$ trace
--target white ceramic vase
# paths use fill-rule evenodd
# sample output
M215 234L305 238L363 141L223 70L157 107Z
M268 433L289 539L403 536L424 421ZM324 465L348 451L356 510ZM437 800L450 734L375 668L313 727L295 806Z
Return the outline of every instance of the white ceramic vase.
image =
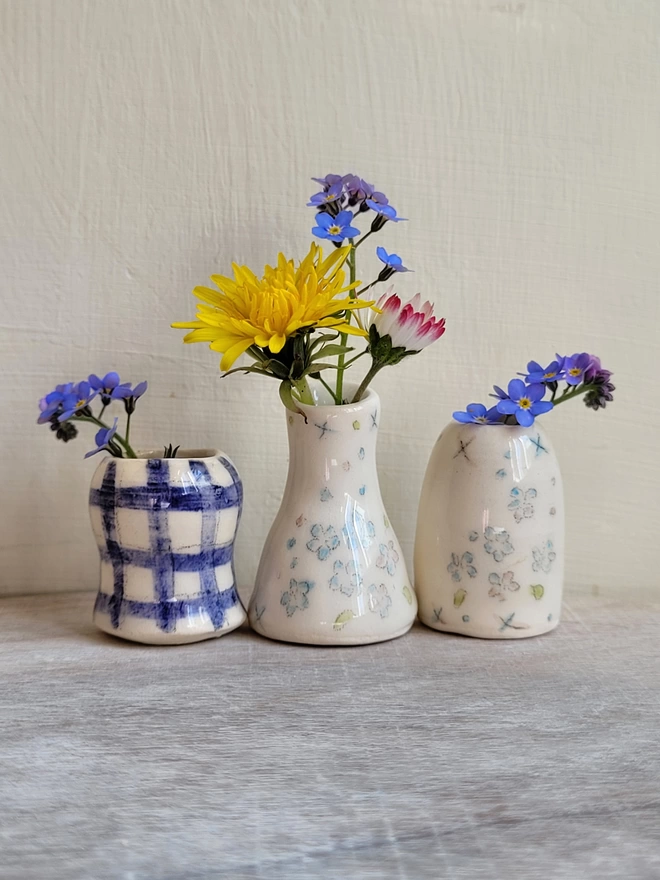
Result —
M564 515L562 481L557 459L546 432L535 423L532 427L466 425L453 422L443 430L431 454L422 489L418 517L414 563L420 620L431 628L483 638L522 638L542 634L556 627L560 619L564 561Z
M248 613L251 625L259 633L270 638L292 642L329 645L355 645L383 641L403 635L410 628L416 616L417 604L406 570L402 552L383 505L376 468L376 447L381 401L371 389L359 403L341 406L299 406L304 415L286 411L290 456L288 477L281 505L263 550Z
M101 559L100 585L94 609L94 623L103 631L125 639L148 644L183 644L223 635L247 620L236 590L233 559L234 541L240 518L243 495L241 479L229 458L217 450L182 450L176 459L164 459L157 453L145 453L136 459L105 458L94 473L90 490L90 519Z

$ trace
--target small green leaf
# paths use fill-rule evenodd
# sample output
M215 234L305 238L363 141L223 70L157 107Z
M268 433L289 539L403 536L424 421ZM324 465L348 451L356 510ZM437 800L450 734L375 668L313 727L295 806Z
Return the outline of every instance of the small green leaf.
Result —
M346 623L353 619L355 616L352 610L348 609L340 613L337 617L332 627L336 630L340 630L344 627Z
M404 585L402 592L408 603L412 606L413 600L412 591L408 585Z
M463 603L467 595L466 590L461 588L457 590L454 594L453 602L455 607L460 607Z
M331 344L323 347L312 356L311 360L315 360L324 357L330 357L348 353L349 352L354 350L353 347L338 345L340 344Z
M360 430L360 423L358 420L354 420L352 424L354 430Z
M540 584L535 584L530 586L530 591L536 600L540 600L543 596L545 591L543 586Z

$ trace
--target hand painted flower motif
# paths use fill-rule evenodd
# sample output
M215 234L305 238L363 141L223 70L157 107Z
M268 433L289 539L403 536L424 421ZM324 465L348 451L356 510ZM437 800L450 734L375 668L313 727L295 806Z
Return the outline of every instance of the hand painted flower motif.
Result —
M315 583L305 580L298 581L292 578L290 581L288 590L284 591L281 597L280 604L285 607L287 616L291 617L297 610L305 610L309 605L309 600L308 596L309 592L313 587Z
M308 541L306 545L309 550L317 555L317 558L322 561L328 558L331 552L339 546L340 542L335 530L331 524L325 529L320 523L312 525L311 530L312 538Z
M381 583L380 585L371 584L368 589L368 598L369 610L375 613L379 613L381 618L387 617L392 604L392 600L385 585Z
M371 306L373 302L337 297L358 286L358 282L346 285L343 267L351 247L339 248L324 260L322 250L313 243L309 252L297 268L280 253L276 267L265 266L263 279L257 279L248 267L233 265L234 279L216 275L211 277L220 291L198 286L193 292L200 301L196 321L176 323L173 327L191 330L184 338L185 343L207 342L212 350L223 353L221 369L225 371L230 369L238 357L254 345L275 354L280 352L288 339L303 328L331 328L336 331L365 337L367 332L346 322L345 313Z
M533 557L532 568L535 571L542 571L546 573L550 572L552 565L556 558L552 540L547 540L541 547L533 548L532 553Z
M462 572L466 573L470 578L474 578L477 574L477 570L474 564L474 555L467 550L460 558L458 554L451 553L451 561L447 567L447 571L451 574L452 578L455 582L460 582L462 578ZM470 534L470 540L477 540L472 538Z
M499 528L497 529L489 525L484 531L485 540L484 547L487 553L492 555L495 561L501 562L505 556L510 554L515 550L511 543L508 531Z
M513 511L514 518L518 523L525 519L533 518L534 513L534 507L532 502L538 495L536 488L530 488L524 491L518 487L514 487L510 493L512 499L508 505L508 509Z
M549 401L543 402L542 399L546 391L546 386L541 383L526 385L521 379L514 379L509 382L508 389L508 399L500 400L497 406L499 412L506 415L514 415L517 421L521 426L528 427L532 425L535 417L551 410L554 405Z
M394 542L391 540L385 544L383 543L379 544L379 555L376 561L377 568L385 569L391 577L395 574L397 565L400 557L394 546Z
M411 271L403 265L401 257L394 253L388 254L384 247L380 246L376 248L376 253L379 260L384 263L385 267L380 273L378 278L381 281L387 280L394 272L407 272Z
M483 404L477 403L472 403L466 407L466 412L458 411L453 413L453 418L460 423L470 423L490 425L497 424L502 422L502 416L495 405L488 410Z
M117 431L118 422L118 418L115 417L113 425L108 428L101 428L97 433L95 437L96 448L86 453L84 457L88 458L102 451L106 451L113 439L113 438Z
M565 382L570 385L579 385L584 379L585 374L592 362L592 356L586 352L582 352L566 358L564 365Z
M530 361L527 366L526 382L531 384L534 383L543 383L556 382L564 378L562 370L563 359L559 360L555 360L544 368L536 361Z
M500 601L504 601L506 597L504 592L509 591L514 592L520 590L520 584L514 580L514 572L508 571L503 574L491 573L489 576L489 581L491 585L488 594L490 597L499 599Z
M336 560L333 566L333 574L329 581L329 585L332 590L337 590L346 596L350 596L361 591L363 580L361 573L354 560L350 560L345 564L340 560Z
M365 317L359 316L360 322L367 320L366 328L373 324L381 337L390 335L393 347L403 347L410 351L420 351L443 335L445 331L445 318L438 319L433 316L434 306L429 302L421 303L421 297L419 293L404 305L397 294L393 294L393 287L390 287L377 302L376 306L379 311L370 310Z
M353 216L352 211L340 211L335 217L327 213L321 213L316 216L316 226L312 228L312 234L318 238L330 240L337 243L341 243L345 238L354 238L360 235L360 230L352 226Z
M374 523L370 520L367 521L362 514L356 512L353 518L342 529L345 541L347 545L351 550L368 549L375 539L375 528Z

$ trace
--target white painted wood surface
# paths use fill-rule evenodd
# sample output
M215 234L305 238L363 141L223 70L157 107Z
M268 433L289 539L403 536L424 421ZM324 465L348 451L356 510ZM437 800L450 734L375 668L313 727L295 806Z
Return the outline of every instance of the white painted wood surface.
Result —
M550 635L520 642L475 641L418 627L398 641L356 649L320 649L271 643L244 629L219 640L180 648L149 648L123 643L93 630L90 594L0 599L0 876L5 880L358 880L365 878L408 880L649 880L660 877L660 646L660 601L633 594L625 600L569 594L561 626Z
M421 291L447 320L447 333L433 348L378 377L375 386L383 400L379 462L385 504L410 566L419 490L432 445L455 408L486 397L492 382L504 383L530 359L591 347L615 373L616 401L605 413L589 413L577 401L546 420L562 465L567 495L567 569L572 583L625 589L624 584L656 584L660 563L658 360L660 309L660 137L659 0L142 0L0 0L0 153L0 366L5 417L0 424L3 503L0 507L0 593L96 588L97 564L85 504L94 461L81 461L92 437L64 446L35 424L37 400L56 382L117 368L127 379L151 381L131 431L137 446L169 443L221 447L235 460L245 480L246 503L237 556L240 583L248 591L286 476L286 433L275 384L257 377L220 379L217 356L201 346L185 346L168 324L194 316L193 288L214 273L227 274L232 259L260 268L282 249L293 257L305 254L310 243L312 175L355 171L381 187L408 222L386 227L379 241L416 272L395 280L403 296ZM370 279L379 263L369 241L360 250L358 273Z

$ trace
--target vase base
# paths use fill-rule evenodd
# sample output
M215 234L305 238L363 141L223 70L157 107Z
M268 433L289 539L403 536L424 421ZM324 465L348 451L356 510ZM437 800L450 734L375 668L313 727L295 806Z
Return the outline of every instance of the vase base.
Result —
M386 634L369 634L349 636L349 634L334 633L326 635L320 634L306 637L302 632L299 636L289 635L278 635L264 631L256 624L250 621L251 628L259 635L271 640L282 642L312 646L331 647L354 647L388 641L399 638L407 633L411 628L414 622L412 621L399 630Z
M147 645L173 646L193 643L220 637L236 629L248 620L244 610L239 606L230 610L222 627L215 629L210 620L202 625L198 620L195 626L189 627L179 627L178 631L170 632L163 632L154 621L150 621L130 618L120 622L118 627L113 627L110 615L98 611L94 613L93 622L98 629L119 639Z
M522 629L518 630L509 628L504 630L494 629L489 626L481 628L467 625L463 628L448 626L435 621L431 622L420 616L420 623L429 628L441 632L475 638L494 640L506 640L530 638L547 634L556 628L559 623L559 619L549 622L546 626L530 629Z

